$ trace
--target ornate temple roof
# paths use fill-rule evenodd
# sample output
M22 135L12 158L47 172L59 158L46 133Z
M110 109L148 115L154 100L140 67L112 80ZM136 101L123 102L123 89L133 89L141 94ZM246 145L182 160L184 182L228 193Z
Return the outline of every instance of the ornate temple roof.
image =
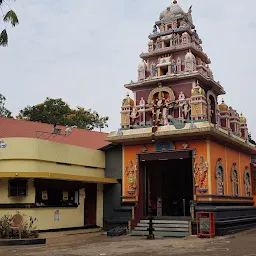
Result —
M225 103L223 98L221 105L220 103L219 108L219 110L222 112L226 111L224 112L228 111L228 107Z
M240 115L240 121L242 124L246 124L247 123L247 119L244 117L242 113Z
M173 5L172 3L171 6L167 7L167 9L160 14L160 20L165 21L173 20L177 17L175 16L184 15L185 15L185 13L182 9L177 3L177 1L173 1Z
M129 93L127 93L127 95L125 99L123 99L122 104L122 106L134 106L134 100L130 98Z
M159 16L160 21L156 23L165 23L170 22L176 20L180 18L183 18L188 21L192 26L193 22L191 14L191 6L190 8L188 12L189 13L184 12L183 10L178 3L177 0L174 0L172 4L166 8L167 9L162 12L161 11L160 18Z

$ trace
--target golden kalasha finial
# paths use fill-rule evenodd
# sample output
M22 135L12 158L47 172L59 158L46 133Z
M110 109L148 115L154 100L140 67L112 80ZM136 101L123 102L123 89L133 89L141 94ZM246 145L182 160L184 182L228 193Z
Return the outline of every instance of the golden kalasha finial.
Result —
M174 0L173 3L173 4L177 4L177 0Z

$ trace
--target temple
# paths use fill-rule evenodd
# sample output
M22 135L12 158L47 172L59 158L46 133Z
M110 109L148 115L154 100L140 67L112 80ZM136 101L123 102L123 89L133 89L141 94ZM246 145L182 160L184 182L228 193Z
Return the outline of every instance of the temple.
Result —
M250 226L255 222L256 216L252 186L252 156L256 154L256 148L249 136L246 118L232 107L225 104L221 97L226 92L219 81L215 81L213 73L210 67L211 61L202 48L202 42L196 30L192 17L192 6L188 11L184 11L177 2L174 2L161 13L159 19L155 24L152 32L149 36L148 51L140 55L141 61L138 67L138 79L124 86L131 91L123 100L121 108L121 126L118 130L109 134L107 140L112 143L112 147L118 147L122 152L121 199L121 206L131 206L131 218L129 224L134 234L143 234L147 232L144 224L150 204L154 214L158 220L178 220L187 221L189 228L189 233L195 233L195 214L200 211L215 212L216 233L220 235L238 231ZM170 236L176 236L177 232L170 232Z

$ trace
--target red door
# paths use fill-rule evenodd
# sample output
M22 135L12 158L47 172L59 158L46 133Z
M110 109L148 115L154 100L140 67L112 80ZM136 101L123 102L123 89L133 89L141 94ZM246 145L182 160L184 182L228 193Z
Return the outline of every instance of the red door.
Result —
M95 183L87 183L85 186L85 193L84 212L84 224L87 225L96 225L96 219L97 201L97 184Z

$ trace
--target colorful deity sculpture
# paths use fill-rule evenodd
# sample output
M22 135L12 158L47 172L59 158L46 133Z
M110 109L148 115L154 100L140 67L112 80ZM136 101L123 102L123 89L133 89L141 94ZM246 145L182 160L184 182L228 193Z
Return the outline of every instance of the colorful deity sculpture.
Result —
M208 163L205 161L203 156L201 156L198 164L195 164L195 178L197 190L200 192L206 192L208 190L207 187L208 168Z
M220 159L222 158L218 159L218 161L216 169L216 179L217 191L217 195L224 195L224 171L222 165L222 159Z
M135 125L137 120L139 116L139 114L136 107L133 107L130 117L131 123L130 124L131 126Z
M128 164L128 167L126 168L126 172L128 184L128 190L127 190L129 194L134 194L136 192L137 186L137 168L136 164L134 164L133 160L130 160Z

